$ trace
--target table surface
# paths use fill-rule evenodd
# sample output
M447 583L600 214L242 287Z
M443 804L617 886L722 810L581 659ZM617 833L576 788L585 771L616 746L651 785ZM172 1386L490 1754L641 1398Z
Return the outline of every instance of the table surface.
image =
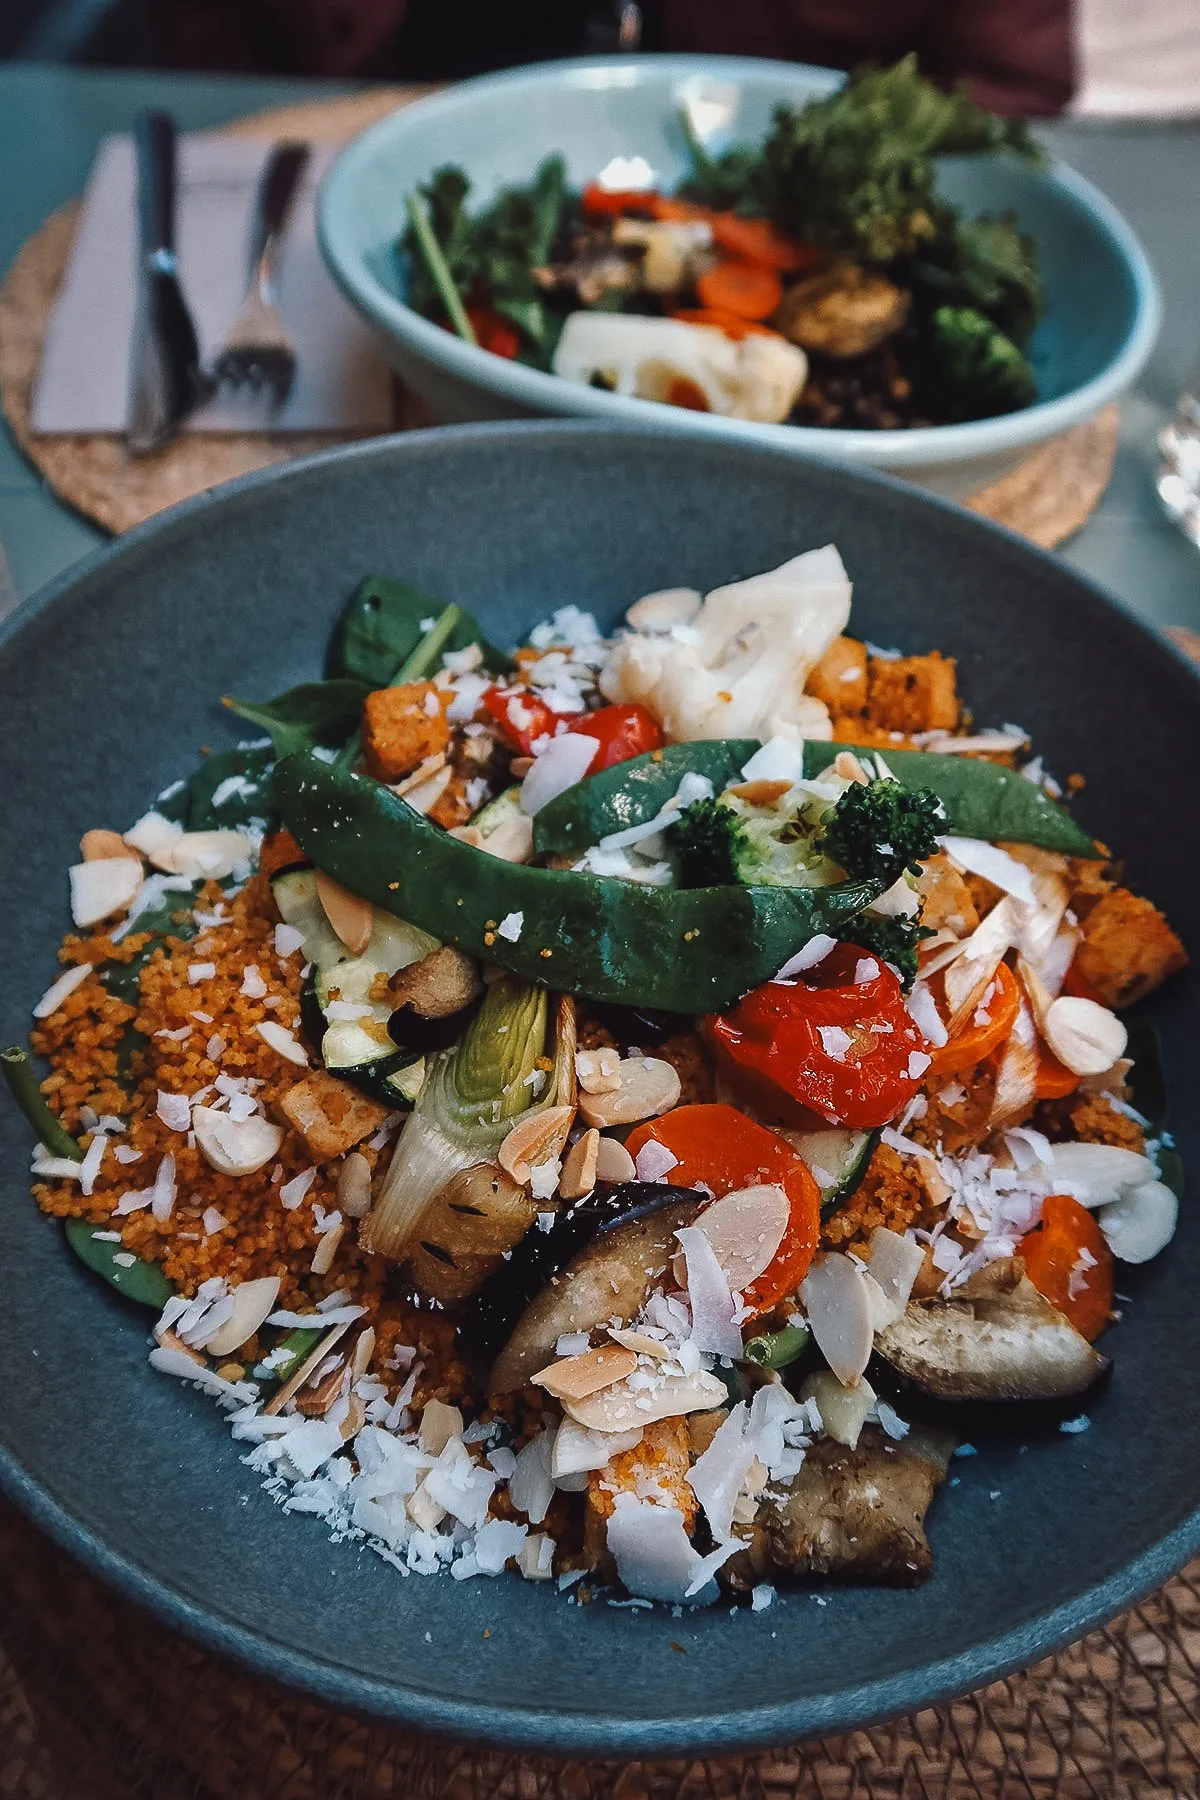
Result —
M1200 554L1160 514L1153 482L1156 435L1200 350L1200 239L1194 229L1194 196L1200 189L1200 124L1098 124L1074 122L1052 125L1041 134L1049 146L1103 189L1134 224L1163 285L1165 317L1161 339L1139 383L1123 405L1121 443L1113 480L1096 513L1060 553L1153 623L1200 626ZM183 128L204 128L270 105L347 92L345 84L83 71L60 66L0 65L0 269L7 269L23 243L53 209L81 191L100 137L126 127L136 109L149 103L170 108ZM5 552L16 592L27 595L103 540L103 533L61 504L3 430L0 438L0 594Z

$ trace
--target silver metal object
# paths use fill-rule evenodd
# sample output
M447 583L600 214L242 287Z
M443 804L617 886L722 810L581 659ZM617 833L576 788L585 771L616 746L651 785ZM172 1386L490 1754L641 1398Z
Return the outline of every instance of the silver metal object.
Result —
M274 283L284 227L311 152L307 143L285 142L273 147L260 180L256 200L248 289L239 313L212 365L212 378L217 384L267 393L275 410L285 403L293 383L296 361L294 343L277 305Z
M173 121L166 113L151 111L138 115L134 129L138 175L139 254L126 445L134 456L151 454L170 440L205 391L195 327L179 282L175 240L176 134Z
M1198 363L1177 399L1174 416L1159 436L1159 460L1156 477L1158 495L1166 513L1193 542L1200 545L1200 367Z

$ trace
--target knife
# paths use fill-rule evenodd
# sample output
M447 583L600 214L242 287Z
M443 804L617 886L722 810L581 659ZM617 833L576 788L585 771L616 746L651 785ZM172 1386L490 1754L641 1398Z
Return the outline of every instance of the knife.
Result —
M131 455L144 456L166 445L205 391L196 330L179 282L175 238L176 134L173 119L159 110L140 113L134 127L137 162L139 239L129 407L125 441Z

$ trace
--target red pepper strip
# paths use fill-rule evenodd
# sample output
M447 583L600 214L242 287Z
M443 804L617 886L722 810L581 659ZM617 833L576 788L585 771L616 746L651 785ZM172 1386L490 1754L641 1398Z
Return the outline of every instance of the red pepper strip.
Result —
M565 716L556 712L532 690L523 686L491 686L481 695L481 705L498 722L511 746L523 755L533 755L533 745L544 737L553 737Z
M520 348L520 335L513 323L493 308L486 307L468 307L466 311L480 347L492 353L510 360L517 358Z

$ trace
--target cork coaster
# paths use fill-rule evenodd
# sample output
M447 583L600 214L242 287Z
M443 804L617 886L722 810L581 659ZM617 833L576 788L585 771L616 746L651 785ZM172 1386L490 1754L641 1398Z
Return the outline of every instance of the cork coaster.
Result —
M19 446L62 499L112 532L121 532L166 507L233 477L348 440L351 433L184 435L152 457L132 460L117 437L89 434L34 437L29 429L30 397L53 304L67 264L80 203L61 207L25 244L0 287L0 402ZM1077 530L1097 504L1109 480L1116 449L1118 410L1115 406L1036 451L1017 470L971 497L967 505L1045 547L1052 547ZM342 98L282 107L252 115L223 129L241 135L295 135L326 144L345 141L393 110L430 91L427 87L376 88ZM393 428L412 428L428 422L420 402L393 383Z

